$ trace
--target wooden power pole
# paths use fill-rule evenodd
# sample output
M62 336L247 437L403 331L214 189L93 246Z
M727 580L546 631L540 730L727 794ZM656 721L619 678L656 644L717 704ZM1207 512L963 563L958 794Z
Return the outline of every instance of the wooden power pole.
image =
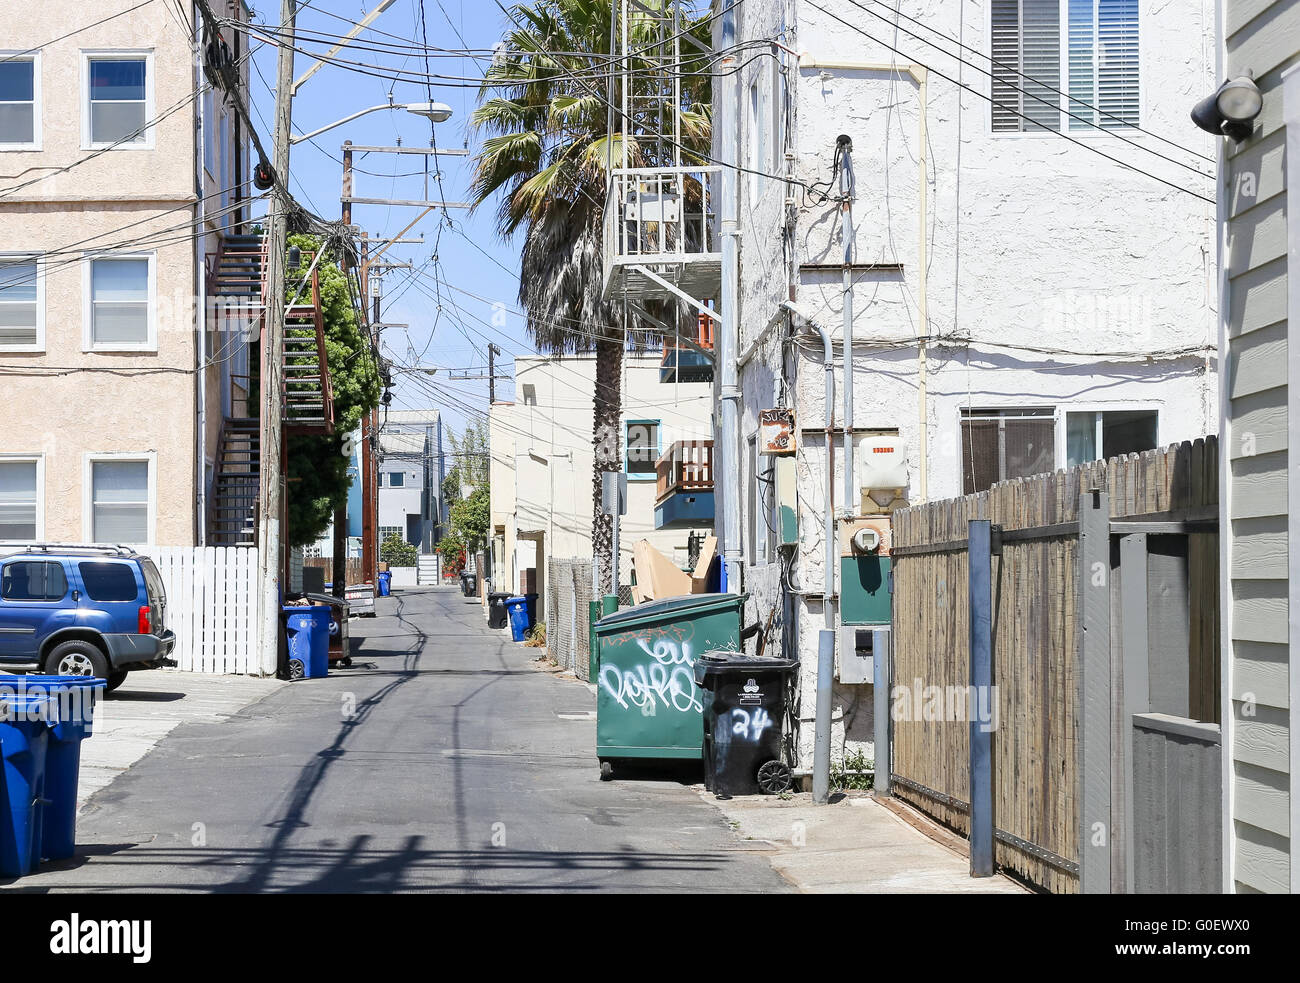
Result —
M282 409L285 295L284 270L287 237L288 203L284 198L287 193L292 115L291 111L294 51L290 41L278 50L273 163L276 187L268 206L267 292L262 337L258 543L258 575L261 622L259 636L259 652L263 674L272 674L277 670L281 597L280 572L284 568L282 523L285 495L282 470L283 442ZM281 31L293 39L297 5L294 0L281 0Z

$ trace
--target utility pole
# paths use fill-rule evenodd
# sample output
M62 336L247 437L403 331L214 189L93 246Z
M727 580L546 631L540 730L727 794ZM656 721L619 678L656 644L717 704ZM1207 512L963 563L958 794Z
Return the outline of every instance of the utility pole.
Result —
M346 589L347 549L347 503L335 509L334 516L332 578L332 591L335 597L344 597ZM341 217L346 230L352 224L352 209L351 200L353 189L351 140L344 143L341 206ZM341 250L340 265L346 278L349 270L349 253L346 248ZM344 435L344 448L350 445L348 435ZM358 468L358 481L361 476Z
M496 344L488 343L488 371L485 376L480 370L476 372L470 369L447 369L449 379L458 381L487 379L489 383L489 394L490 406L496 402L495 393L495 383L497 379L509 379L509 375L497 374L495 370L495 356L502 355L502 350Z
M287 234L287 188L292 117L293 47L287 41L278 50L273 166L277 187L268 204L268 251L266 307L263 316L259 489L258 570L261 619L259 645L262 672L272 675L278 667L281 572L283 568L282 521L285 497L282 479L283 434L282 417L282 380L285 300L284 269ZM280 31L294 37L297 5L294 0L281 0Z

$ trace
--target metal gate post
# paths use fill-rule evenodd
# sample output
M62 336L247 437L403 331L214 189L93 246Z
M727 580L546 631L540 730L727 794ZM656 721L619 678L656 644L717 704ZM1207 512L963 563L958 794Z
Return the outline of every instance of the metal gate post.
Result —
M969 702L970 872L972 877L988 877L994 874L994 831L992 809L991 725L980 719L978 708L992 706L992 603L991 572L992 538L991 522L987 519L973 519L969 521L968 542L969 636L970 684Z
M1110 523L1108 495L1098 488L1081 494L1079 502L1078 592L1080 621L1078 655L1079 696L1078 703L1079 762L1078 781L1080 892L1085 893L1111 893L1111 851L1112 832L1111 801L1111 728L1112 698L1110 636Z

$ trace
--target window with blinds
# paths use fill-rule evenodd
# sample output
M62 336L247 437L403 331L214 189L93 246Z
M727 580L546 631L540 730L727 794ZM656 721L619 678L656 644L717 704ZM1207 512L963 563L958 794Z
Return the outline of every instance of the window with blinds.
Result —
M1139 80L1138 0L992 0L991 23L992 89L992 125L994 132L1085 130L1097 125L1114 129L1140 124Z

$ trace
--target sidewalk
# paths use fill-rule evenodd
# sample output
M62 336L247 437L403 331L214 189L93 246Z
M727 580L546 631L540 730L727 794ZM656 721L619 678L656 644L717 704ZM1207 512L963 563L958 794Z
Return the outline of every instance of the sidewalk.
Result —
M78 791L78 811L83 811L88 800L152 750L172 729L185 722L226 720L251 703L261 700L285 684L278 679L204 674L163 669L129 673L125 682L113 693L101 699L96 706L92 737L83 742Z
M721 810L738 837L768 845L772 867L803 893L1029 893L1021 886L1003 875L979 879L969 877L969 859L926 835L863 792L831 797L833 804L814 806L809 793L795 793L789 800L766 796L746 796L720 801L700 787L701 796Z

